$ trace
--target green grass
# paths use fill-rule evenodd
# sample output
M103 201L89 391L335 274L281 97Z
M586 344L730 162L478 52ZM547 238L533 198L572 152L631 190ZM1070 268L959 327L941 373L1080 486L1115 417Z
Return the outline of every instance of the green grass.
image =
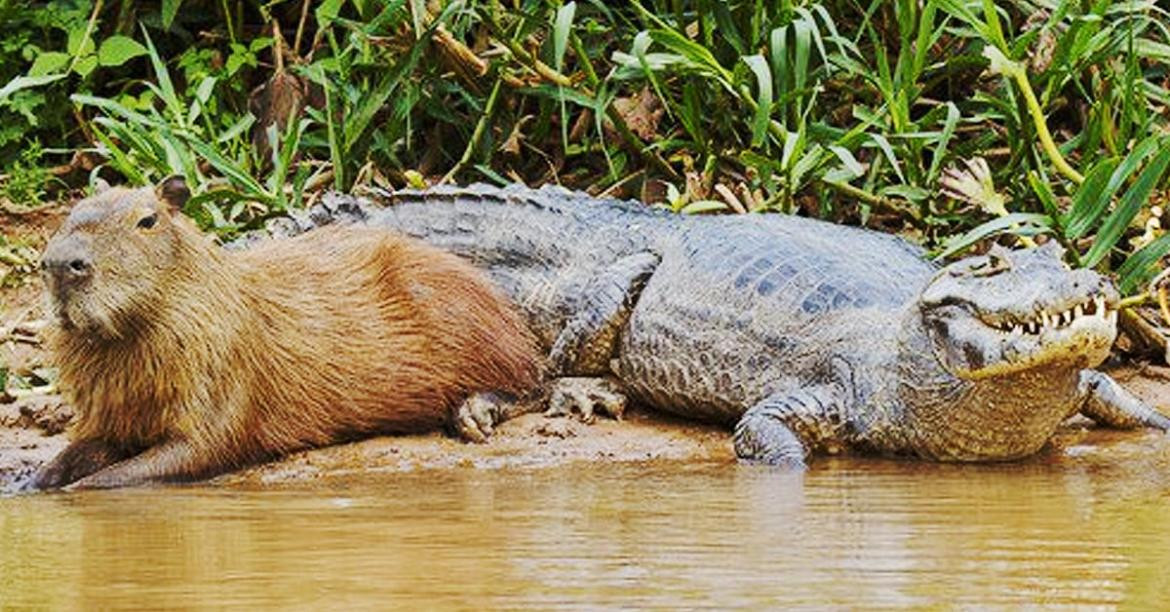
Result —
M19 158L10 150L35 136L51 151L90 150L104 161L96 174L146 184L178 172L196 188L189 212L204 226L229 235L315 197L320 190L444 182L557 182L593 192L635 197L685 213L780 211L898 231L949 258L994 241L1027 246L1044 234L1066 245L1070 263L1115 273L1125 293L1140 293L1170 249L1154 212L1165 200L1170 151L1165 108L1170 102L1170 18L1156 2L897 0L797 2L647 0L624 3L533 1L391 2L341 1L313 2L301 20L303 3L169 2L85 4L40 28L67 33L68 45L49 48L62 37L24 33L22 45L57 54L57 67L30 59L0 90L0 114L20 123L30 93L43 97L44 129L21 123L25 140L0 144L0 160ZM0 15L31 22L29 1L0 3Z

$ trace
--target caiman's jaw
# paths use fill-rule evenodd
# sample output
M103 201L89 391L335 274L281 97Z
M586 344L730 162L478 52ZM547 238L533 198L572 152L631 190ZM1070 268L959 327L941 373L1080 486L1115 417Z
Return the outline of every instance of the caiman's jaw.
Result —
M1005 334L1036 336L1041 336L1047 333L1065 330L1073 331L1088 326L1099 326L1103 324L1115 328L1117 316L1116 304L1109 304L1105 295L1099 294L1062 311L1052 312L1043 309L1037 314L1024 317L1016 317L1009 314L1000 316L982 315L978 317L987 325Z
M1116 336L1118 295L1108 280L1089 270L1070 270L1061 262L1059 248L1051 247L1013 252L995 250L987 256L966 259L947 267L927 286L919 300L920 313L939 363L959 379L976 380L1047 368L1082 369L1095 366L1106 358Z
M974 380L1039 368L1049 364L1071 363L1080 368L1095 366L1106 358L1115 338L1118 313L1115 304L1110 304L1104 295L1097 295L1072 307L1053 312L1042 309L1038 315L1021 319L1005 318L998 322L991 322L980 317L982 323L995 337L990 341L991 354L986 354L982 360L964 359L965 364L955 364L950 368L953 374L963 379ZM972 361L982 361L985 365L979 366Z

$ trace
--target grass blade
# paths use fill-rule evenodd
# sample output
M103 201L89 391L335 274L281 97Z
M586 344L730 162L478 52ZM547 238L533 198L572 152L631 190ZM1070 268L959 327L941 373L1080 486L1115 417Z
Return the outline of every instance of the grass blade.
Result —
M751 55L742 58L756 76L758 88L757 106L752 123L752 136L751 145L754 149L764 143L769 125L771 112L773 91L772 76L767 62L762 55Z
M1114 210L1105 220L1084 260L1084 264L1089 267L1094 267L1106 256L1121 237L1123 232L1141 208L1148 200L1151 194L1161 181L1170 163L1170 149L1163 145L1162 149L1144 169L1132 185L1127 190Z
M959 237L948 241L945 249L934 258L938 260L944 259L968 248L977 242L985 238L1008 231L1021 234L1030 235L1051 231L1053 225L1051 217L1042 214L1032 213L1012 213L984 223Z

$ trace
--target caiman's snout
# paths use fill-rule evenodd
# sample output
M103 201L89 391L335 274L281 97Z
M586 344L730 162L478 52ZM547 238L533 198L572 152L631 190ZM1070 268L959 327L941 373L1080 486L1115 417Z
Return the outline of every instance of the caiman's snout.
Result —
M93 272L93 259L87 248L77 238L71 236L51 240L41 258L41 269L46 281L58 294L85 281L91 277Z

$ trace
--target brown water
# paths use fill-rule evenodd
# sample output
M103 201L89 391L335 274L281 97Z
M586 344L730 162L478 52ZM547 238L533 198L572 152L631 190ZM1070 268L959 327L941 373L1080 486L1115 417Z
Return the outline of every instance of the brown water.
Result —
M430 470L260 490L203 487L30 496L0 500L0 607L75 608L146 607L323 607L421 605L516 607L652 606L661 608L802 605L854 606L1068 604L1083 606L1160 606L1170 603L1170 477L1159 471L1130 472L1064 465L949 466L889 461L839 459L820 462L804 476L724 463L591 464L532 470Z

